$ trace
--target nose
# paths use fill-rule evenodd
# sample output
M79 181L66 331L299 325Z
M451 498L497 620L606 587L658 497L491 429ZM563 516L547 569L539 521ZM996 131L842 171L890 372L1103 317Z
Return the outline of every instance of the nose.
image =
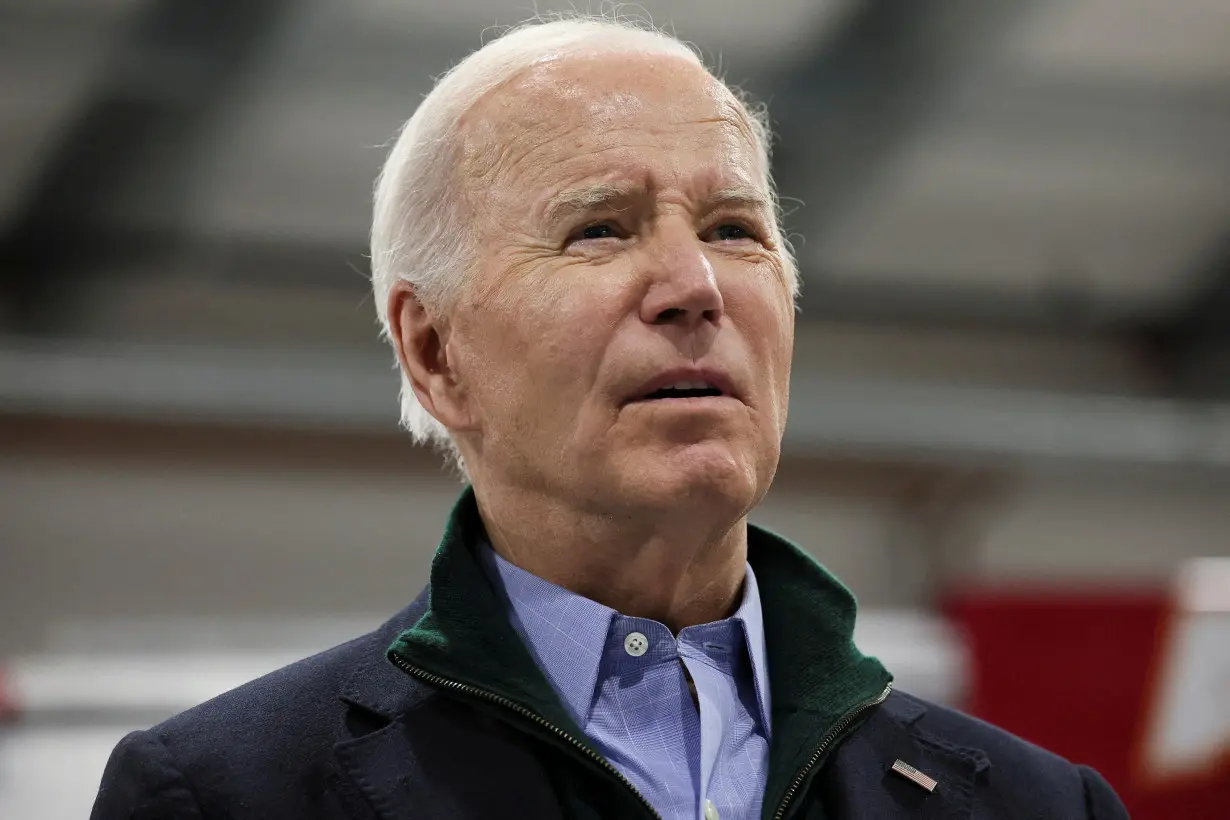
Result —
M653 280L641 304L641 319L648 324L681 326L689 330L697 329L706 323L718 324L724 312L723 298L712 266L704 252L703 244L690 230L670 238L663 238L657 252L652 256Z

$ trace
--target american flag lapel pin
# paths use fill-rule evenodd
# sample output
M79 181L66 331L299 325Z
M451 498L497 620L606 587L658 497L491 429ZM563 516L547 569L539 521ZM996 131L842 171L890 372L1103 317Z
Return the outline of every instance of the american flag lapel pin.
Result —
M929 792L933 792L939 783L934 779L908 764L897 758L892 766L892 770L907 779Z

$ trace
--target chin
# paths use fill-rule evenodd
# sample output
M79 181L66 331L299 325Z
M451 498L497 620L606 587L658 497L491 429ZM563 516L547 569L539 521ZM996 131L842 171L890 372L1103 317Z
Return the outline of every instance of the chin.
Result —
M672 448L669 453L647 454L627 478L632 493L643 498L647 505L669 508L711 508L715 513L728 510L740 516L758 501L766 489L755 460L749 453L733 450L727 442L705 441Z

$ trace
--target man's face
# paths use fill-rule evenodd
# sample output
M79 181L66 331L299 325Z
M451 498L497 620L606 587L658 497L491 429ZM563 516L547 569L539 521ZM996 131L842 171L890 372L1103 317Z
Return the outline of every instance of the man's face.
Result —
M465 187L475 209L481 256L451 320L448 345L474 428L459 432L475 483L496 478L600 513L649 506L688 508L711 503L741 514L759 502L775 474L786 417L794 315L786 264L752 132L728 92L699 67L677 57L626 54L578 56L540 62L479 103L463 121ZM682 384L695 390L660 389Z

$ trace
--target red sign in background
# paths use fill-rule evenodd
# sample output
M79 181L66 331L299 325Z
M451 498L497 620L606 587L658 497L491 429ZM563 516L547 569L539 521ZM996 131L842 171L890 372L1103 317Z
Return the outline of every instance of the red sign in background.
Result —
M1092 765L1105 776L1125 802L1134 820L1227 820L1230 816L1230 741L1196 770L1159 777L1144 764L1145 737L1159 710L1159 682L1170 657L1168 642L1174 639L1175 608L1167 591L984 590L955 592L946 597L943 610L964 631L970 658L967 711L1076 762ZM1192 709L1204 709L1206 704L1190 703Z

